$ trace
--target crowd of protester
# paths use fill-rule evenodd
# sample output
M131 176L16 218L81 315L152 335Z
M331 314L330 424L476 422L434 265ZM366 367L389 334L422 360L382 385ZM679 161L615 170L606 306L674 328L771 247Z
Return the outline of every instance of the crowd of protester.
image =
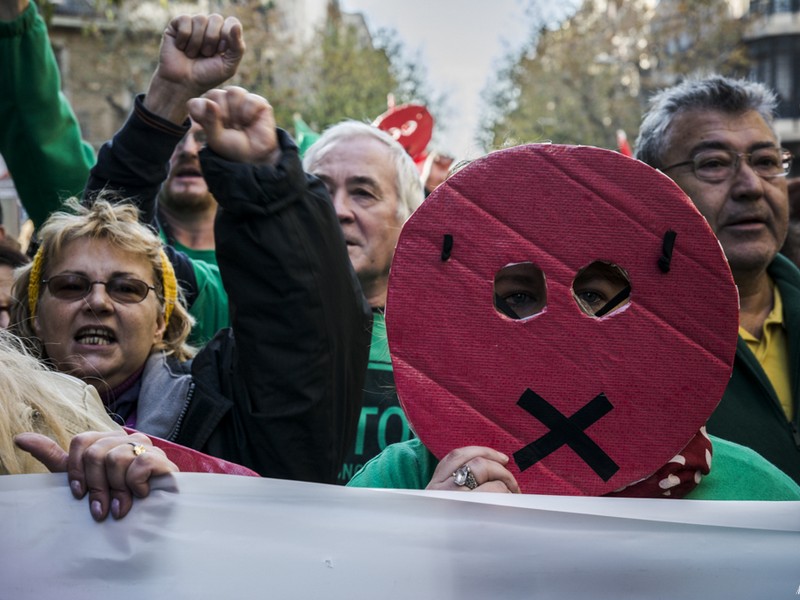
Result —
M0 0L0 52L10 68L26 75L9 81L0 99L0 149L37 232L26 256L8 242L0 247L0 379L0 472L13 474L49 470L67 471L74 496L88 495L94 518L124 517L136 497L146 496L150 477L182 469L377 487L413 487L455 491L519 492L521 488L503 451L474 443L436 456L417 438L396 392L385 318L391 266L401 230L429 193L413 160L390 134L355 120L332 125L302 157L291 137L275 123L268 100L228 83L247 49L241 22L215 14L175 17L165 29L156 68L147 90L136 98L128 121L94 156L63 94L44 23L33 2ZM759 83L712 76L686 80L655 95L643 120L634 156L675 181L703 216L723 249L739 297L738 339L729 383L703 430L686 441L685 455L697 452L703 458L671 496L719 499L800 499L800 279L798 260L796 183L789 178L792 159L775 132L776 95ZM588 319L622 311L637 297L620 269L601 266L585 270L574 294ZM519 287L524 274L511 273L512 289L495 292L495 309L509 319L532 319L545 310L539 287ZM628 481L619 495L661 495L675 475L656 464L642 481ZM453 352L439 360L456 362L471 351L453 342ZM446 306L449 298L420 290L421 301ZM444 240L442 263L467 238ZM448 340L448 323L428 322L427 326ZM512 177L496 181L494 193L503 195ZM509 222L507 237L497 244L512 243L516 222ZM570 223L559 223L560 235L568 238ZM694 298L713 307L716 297Z

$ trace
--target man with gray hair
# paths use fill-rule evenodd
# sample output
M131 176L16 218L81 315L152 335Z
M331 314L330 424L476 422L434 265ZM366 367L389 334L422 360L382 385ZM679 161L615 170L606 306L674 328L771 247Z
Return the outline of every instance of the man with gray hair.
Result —
M687 80L654 96L642 123L634 155L672 178L689 196L717 236L726 255L739 292L740 306L739 338L732 377L721 402L708 423L708 432L754 449L800 483L800 434L798 428L800 393L800 269L778 253L787 235L789 203L786 177L791 167L792 154L781 147L773 123L777 103L774 93L760 83L714 76L708 78Z
M374 315L372 342L363 403L355 444L346 460L339 477L339 483L345 484L360 467L389 444L409 439L412 434L396 395L383 317L388 285L389 269L402 225L425 198L416 166L402 146L384 131L370 125L354 121L345 121L330 127L306 153L304 159L304 169L324 182L332 199L347 246L349 256Z

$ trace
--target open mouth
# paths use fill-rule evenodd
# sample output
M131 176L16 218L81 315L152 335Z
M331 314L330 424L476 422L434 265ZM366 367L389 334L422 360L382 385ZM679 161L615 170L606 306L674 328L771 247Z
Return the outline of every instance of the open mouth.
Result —
M202 172L198 166L190 165L184 165L176 168L173 172L174 177L182 178L197 177L202 177Z
M116 343L117 339L113 332L109 329L104 327L87 327L79 330L74 339L78 344L85 345L108 345Z

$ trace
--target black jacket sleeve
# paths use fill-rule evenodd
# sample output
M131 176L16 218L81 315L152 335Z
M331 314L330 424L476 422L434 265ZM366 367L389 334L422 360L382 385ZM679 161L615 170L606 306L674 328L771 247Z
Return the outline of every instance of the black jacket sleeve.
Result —
M303 173L296 146L284 132L278 131L283 156L276 168L228 162L207 149L201 152L202 168L211 190L220 205L215 232L218 262L230 301L235 345L232 356L223 349L230 341L216 339L195 361L194 370L200 389L208 378L198 370L214 365L222 395L233 401L233 408L220 422L204 450L243 464L271 477L334 483L342 461L354 435L360 408L370 343L371 313L349 260L345 243L330 198L320 181ZM231 455L233 439L238 447Z
M92 202L103 190L115 193L120 199L134 203L140 211L140 220L152 226L155 232L159 230L156 216L158 191L168 174L170 156L191 125L189 120L180 127L149 112L143 105L143 95L138 95L135 100L133 111L123 126L112 139L101 146L96 164L91 170L84 194L84 202ZM165 251L173 265L178 280L184 293L187 306L191 307L197 295L198 286L191 260L187 255L166 246Z

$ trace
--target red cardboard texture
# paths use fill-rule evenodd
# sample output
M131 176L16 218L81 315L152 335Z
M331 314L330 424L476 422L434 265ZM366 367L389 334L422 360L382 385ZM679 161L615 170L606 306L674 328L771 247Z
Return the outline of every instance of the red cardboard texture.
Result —
M387 330L399 399L418 437L439 459L458 446L479 445L495 448L512 458L508 466L525 493L602 495L649 476L676 455L704 423L719 401L730 378L738 332L738 296L727 262L711 229L683 192L666 176L640 162L611 151L588 147L535 144L494 152L468 165L435 190L404 226L393 261L386 310ZM529 261L545 273L548 303L541 314L516 321L498 312L493 304L495 274L506 265ZM631 283L630 304L598 319L581 311L572 293L572 282L579 270L597 260L624 268ZM513 455L544 437L555 449L527 467ZM517 404L527 389L557 412L554 422ZM666 231L677 232L669 272L663 273L658 264ZM604 477L587 457L586 447L603 453L618 469ZM579 412L603 393L612 407L607 413L589 418ZM442 260L443 236L453 236L450 258Z

